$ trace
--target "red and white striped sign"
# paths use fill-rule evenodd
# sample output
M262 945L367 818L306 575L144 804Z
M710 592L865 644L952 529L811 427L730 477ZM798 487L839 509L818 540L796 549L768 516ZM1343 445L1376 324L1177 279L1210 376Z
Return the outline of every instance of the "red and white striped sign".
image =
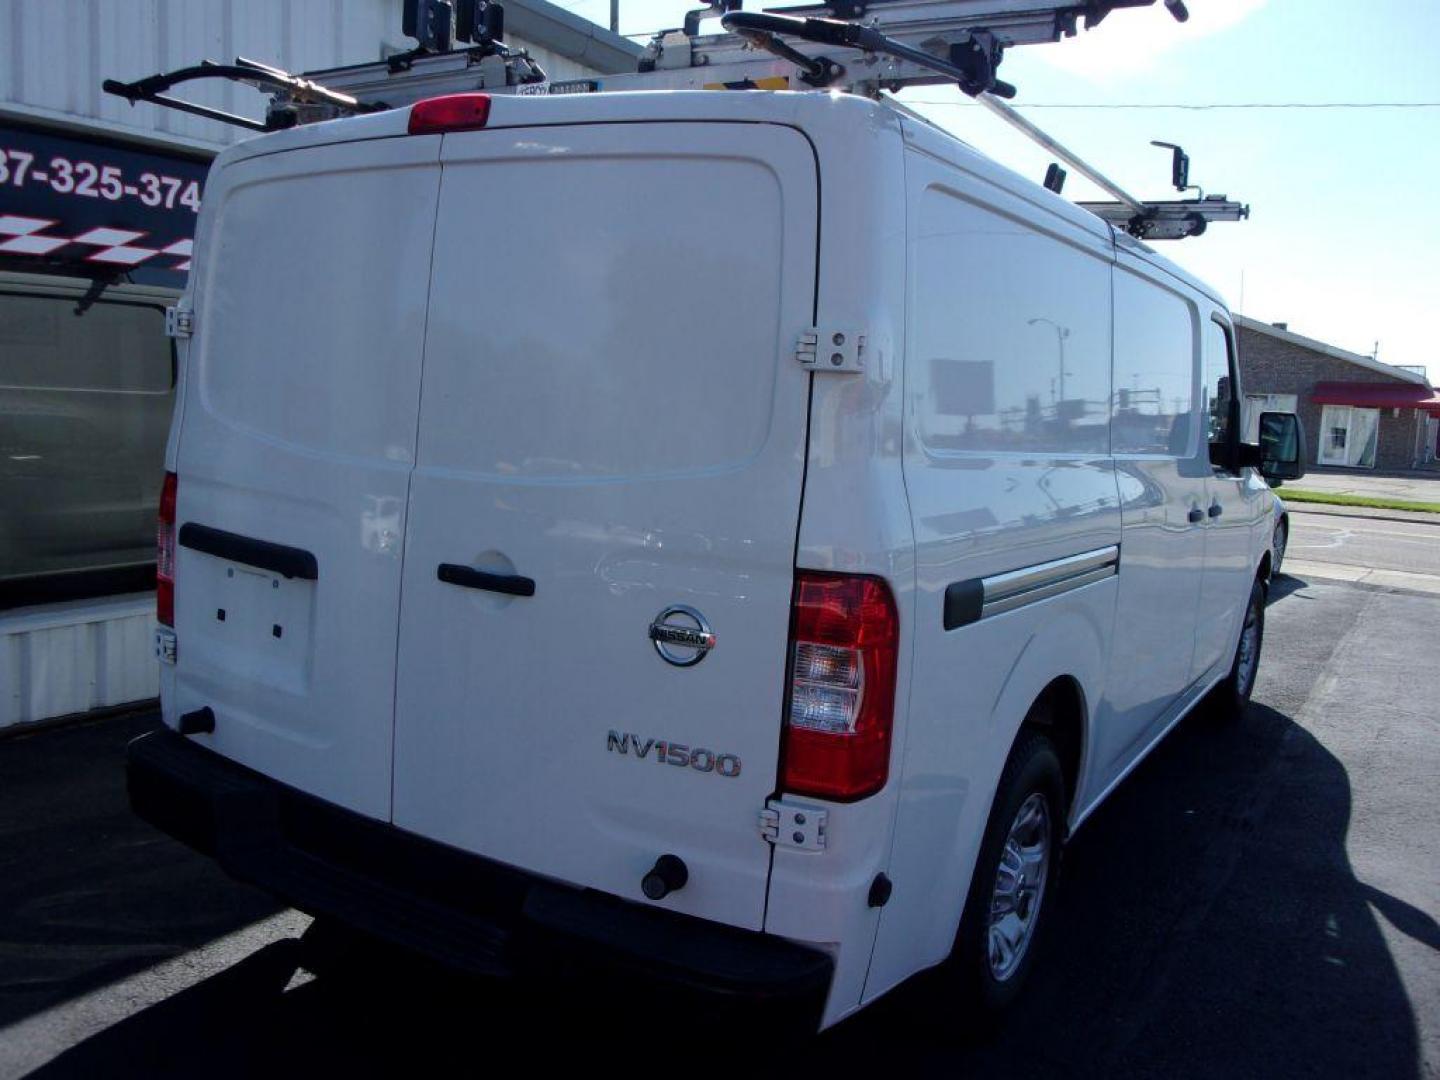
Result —
M149 234L143 231L106 227L92 228L72 237L55 232L59 220L28 217L11 214L0 214L0 254L51 256L68 244L86 245L94 249L83 256L83 261L125 267L136 267L157 258L166 257L180 261L163 263L163 269L186 272L189 268L193 239L183 239L158 248L144 245L141 241Z

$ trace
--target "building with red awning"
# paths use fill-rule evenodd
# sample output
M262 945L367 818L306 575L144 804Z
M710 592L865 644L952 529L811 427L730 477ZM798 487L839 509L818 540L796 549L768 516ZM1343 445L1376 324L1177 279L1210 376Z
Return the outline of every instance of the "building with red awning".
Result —
M1440 391L1425 386L1378 382L1372 383L1321 382L1316 385L1312 397L1316 403L1380 409L1422 409L1433 415L1440 414Z
M1440 452L1440 394L1422 371L1396 367L1292 332L1283 324L1270 324L1235 315L1248 440L1255 441L1261 411L1296 412L1305 428L1307 462L1319 468L1407 470L1433 463Z

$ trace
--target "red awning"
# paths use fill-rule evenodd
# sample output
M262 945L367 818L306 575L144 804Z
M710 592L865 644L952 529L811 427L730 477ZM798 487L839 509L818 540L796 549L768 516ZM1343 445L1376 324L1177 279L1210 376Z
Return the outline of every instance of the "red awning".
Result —
M1423 409L1440 416L1440 392L1421 384L1362 382L1320 382L1316 386L1311 398L1317 403L1372 408L1386 408Z

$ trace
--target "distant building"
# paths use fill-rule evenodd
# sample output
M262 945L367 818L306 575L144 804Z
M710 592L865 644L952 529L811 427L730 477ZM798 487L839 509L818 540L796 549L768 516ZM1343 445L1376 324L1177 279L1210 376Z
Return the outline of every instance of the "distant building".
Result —
M1291 332L1282 324L1273 325L1236 315L1234 321L1237 330L1242 383L1246 396L1247 438L1256 440L1259 413L1266 411L1297 412L1305 428L1307 461L1314 467L1391 470L1414 468L1435 461L1440 420L1440 395L1418 369L1395 367Z

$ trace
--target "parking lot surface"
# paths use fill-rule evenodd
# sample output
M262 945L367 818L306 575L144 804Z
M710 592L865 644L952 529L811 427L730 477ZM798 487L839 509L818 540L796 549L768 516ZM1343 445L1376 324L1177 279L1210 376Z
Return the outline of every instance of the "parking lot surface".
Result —
M491 1072L503 1061L528 1070L617 1068L664 1074L719 1071L834 1075L1164 1077L1433 1077L1440 1074L1440 826L1435 785L1440 759L1434 692L1440 606L1434 597L1288 577L1273 592L1260 680L1249 717L1229 726L1206 714L1189 717L1089 821L1070 844L1047 951L1021 1006L999 1030L980 1034L922 977L818 1039L755 1052L742 1014L716 1018L628 988L467 982L383 956L342 978L298 973L296 937L306 923L129 816L120 765L126 740L154 723L153 715L114 719L0 741L0 1076L204 1076Z

